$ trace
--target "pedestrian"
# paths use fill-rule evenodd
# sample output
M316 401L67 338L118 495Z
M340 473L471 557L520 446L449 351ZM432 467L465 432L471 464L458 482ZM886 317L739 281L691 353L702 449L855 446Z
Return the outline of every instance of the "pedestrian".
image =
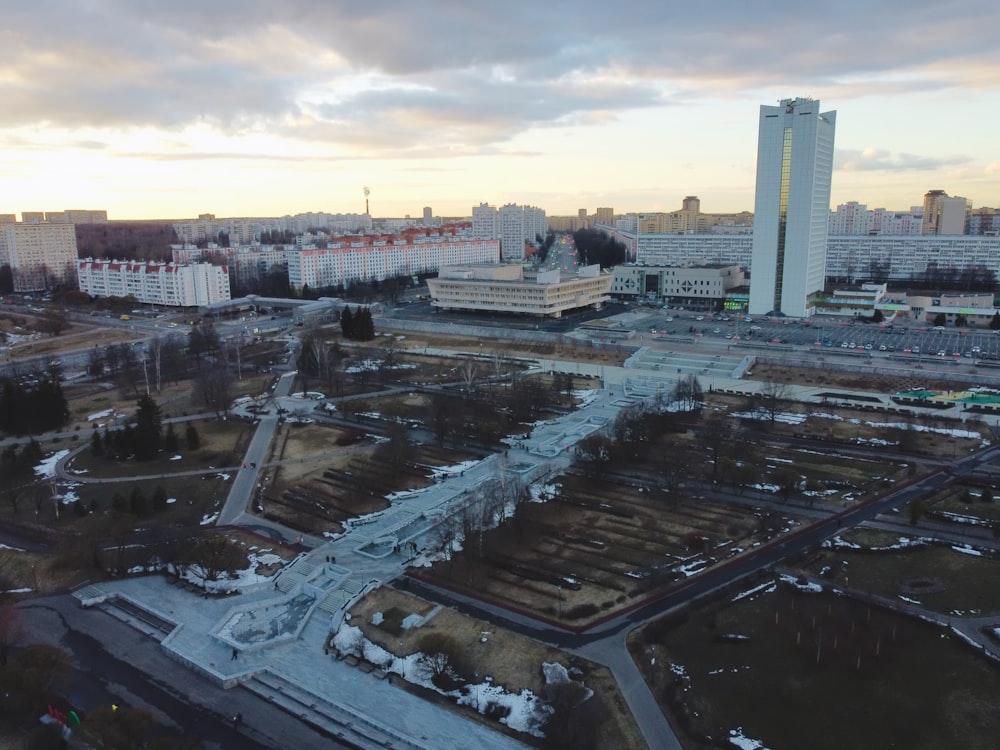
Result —
M231 660L237 660L239 654L238 649L234 647L232 650Z
M243 723L243 719L242 715L239 711L233 718L233 722L234 730L238 730Z
M251 467L252 469L256 469L257 468L257 464L255 462L251 462Z
M245 462L242 464L242 468L245 469L247 468L247 464Z

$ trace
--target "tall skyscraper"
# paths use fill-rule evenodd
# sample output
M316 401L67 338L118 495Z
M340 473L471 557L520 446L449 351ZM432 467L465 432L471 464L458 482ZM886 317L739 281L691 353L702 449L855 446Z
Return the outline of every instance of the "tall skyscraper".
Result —
M762 106L760 110L756 189L749 306L750 313L761 315L775 310L791 317L806 317L812 314L808 299L810 295L823 289L824 281L836 115L834 111L820 113L820 101L807 98L783 99L779 106Z

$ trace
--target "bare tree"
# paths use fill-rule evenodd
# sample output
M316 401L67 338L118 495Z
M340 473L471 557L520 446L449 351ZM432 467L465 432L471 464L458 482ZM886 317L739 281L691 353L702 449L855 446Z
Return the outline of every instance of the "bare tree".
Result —
M198 541L182 554L181 563L198 576L207 581L218 581L225 575L234 573L247 563L246 551L223 535L214 535Z
M476 361L470 357L462 360L458 368L459 374L467 392L471 393L475 388L475 382L478 375L478 366Z
M759 399L759 407L773 425L776 421L779 415L788 408L791 398L791 390L787 384L772 380L768 380L763 385L758 395Z
M217 363L215 367L202 370L195 382L197 392L205 406L215 411L219 417L227 413L232 400L231 383L227 370L224 364Z

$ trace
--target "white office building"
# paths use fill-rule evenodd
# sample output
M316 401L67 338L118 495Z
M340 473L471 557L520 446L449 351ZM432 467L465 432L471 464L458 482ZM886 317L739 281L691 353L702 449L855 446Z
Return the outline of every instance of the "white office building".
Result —
M560 318L565 312L587 307L599 309L608 301L613 278L611 274L601 271L599 264L579 268L573 273L566 274L557 269L545 271L528 271L520 264L480 264L474 265L442 267L437 278L427 279L433 306L445 310L476 311Z
M824 286L836 112L820 113L820 101L806 98L786 99L777 106L762 106L760 111L751 282L749 310L752 315L776 311L795 317L807 317L812 314L809 298Z

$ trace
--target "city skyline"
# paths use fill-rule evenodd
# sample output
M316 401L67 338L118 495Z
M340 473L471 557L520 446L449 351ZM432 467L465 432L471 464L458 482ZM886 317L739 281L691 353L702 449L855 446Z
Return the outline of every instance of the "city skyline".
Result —
M972 199L975 206L1000 206L1000 145L993 136L991 114L1000 110L1000 62L991 33L1000 12L986 2L964 2L944 15L938 3L845 4L804 8L783 1L753 8L721 1L690 17L658 4L635 2L610 14L605 5L475 7L386 3L372 10L352 3L180 3L149 8L110 0L92 3L16 5L6 11L0 59L0 90L6 103L0 116L0 213L80 207L106 208L111 219L217 216L277 216L311 211L362 212L367 184L373 216L419 216L426 205L438 216L467 216L480 202L538 205L551 215L575 215L578 209L612 205L617 213L677 210L684 195L699 195L706 213L753 210L756 152L754 121L760 104L808 94L839 113L830 207L852 200L897 211L917 205L931 188Z

